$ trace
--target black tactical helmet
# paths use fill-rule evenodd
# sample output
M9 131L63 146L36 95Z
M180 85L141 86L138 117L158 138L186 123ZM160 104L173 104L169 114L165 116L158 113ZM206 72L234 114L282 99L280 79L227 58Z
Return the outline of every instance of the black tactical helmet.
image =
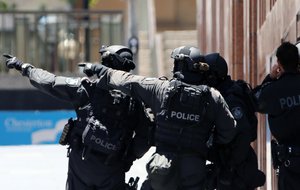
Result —
M227 63L223 57L218 53L210 53L212 54L207 54L204 58L206 63L208 64L210 69L206 76L206 80L208 85L214 87L216 87L227 77L228 73L228 68Z
M192 84L201 84L202 82L203 77L203 73L209 69L209 66L205 63L204 62L204 58L201 54L199 49L195 47L189 46L180 46L182 47L175 48L172 52L170 57L174 59L174 63L173 72L175 78L179 78L184 82Z
M127 72L134 69L135 67L135 65L133 61L133 54L131 50L128 47L120 45L113 45L111 46L103 46L99 51L100 55L101 53L102 60L102 64L108 67L119 70L127 71Z
M212 54L207 54L205 57L205 62L209 65L210 69L210 72L213 72L218 78L223 79L228 75L228 68L226 60L218 53L210 53Z

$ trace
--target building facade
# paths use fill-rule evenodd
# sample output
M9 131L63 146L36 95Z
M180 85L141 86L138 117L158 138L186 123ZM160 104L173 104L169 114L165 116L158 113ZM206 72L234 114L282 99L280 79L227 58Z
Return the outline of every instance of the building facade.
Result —
M275 52L277 47L284 41L288 41L295 43L298 38L299 41L300 9L300 0L232 0L228 1L208 0L197 0L197 19L198 43L201 50L206 53L213 52L220 52L228 62L229 70L234 79L244 79L254 86L260 83L264 77L270 70L272 63L276 62ZM268 129L266 116L259 114L259 122L257 142L253 144L256 150L259 160L259 167L267 174L267 180L265 186L259 189L276 190L276 177L271 165L270 148L271 135Z

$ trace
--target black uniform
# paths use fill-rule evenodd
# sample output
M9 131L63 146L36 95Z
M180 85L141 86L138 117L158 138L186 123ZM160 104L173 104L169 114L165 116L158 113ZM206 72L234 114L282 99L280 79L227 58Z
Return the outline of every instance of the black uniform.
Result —
M155 138L156 151L147 165L148 176L153 189L162 189L166 190L170 189L174 190L178 189L190 190L203 189L203 185L205 177L205 166L207 150L206 142L207 142L211 129L215 126L216 134L215 139L218 144L227 144L233 139L236 133L235 125L235 121L229 110L227 105L219 92L205 85L189 85L175 79L170 81L156 78L150 78L134 75L121 71L108 69L102 77L103 71L100 75L100 81L98 85L104 88L108 85L119 90L131 96L139 99L149 106L155 115L156 121ZM176 92L181 89L180 97Z
M263 185L265 181L265 176L258 168L257 156L254 150L251 146L251 142L256 140L257 134L257 120L254 114L255 109L250 107L251 101L250 97L246 97L247 95L242 85L248 85L243 82L231 80L230 76L227 76L218 86L217 88L223 96L229 107L237 123L237 135L235 139L231 144L231 148L227 150L230 156L226 157L226 148L222 155L214 155L212 160L222 157L220 160L216 160L217 169L221 169L221 173L218 174L220 179L218 181L218 189L239 190L250 190ZM222 183L222 180L228 180L227 183ZM216 154L214 152L212 149L212 154Z
M272 157L274 163L275 159L279 161L279 190L294 190L299 189L300 185L300 140L299 136L300 132L300 85L299 87L300 79L300 74L296 73L290 73L286 72L276 80L272 80L268 74L262 84L254 89L256 92L256 96L258 100L258 108L260 112L268 114L268 120L271 133L275 137L279 144L275 149L277 156L277 158Z
M32 85L41 90L56 97L67 101L73 104L77 114L77 118L69 123L73 125L68 142L70 144L68 177L66 190L120 190L125 188L125 173L129 168L134 160L142 156L149 148L147 141L147 130L148 120L145 116L141 102L135 100L127 96L121 92L110 88L107 90L96 88L95 81L91 81L86 78L72 78L57 76L41 69L33 68L29 68L26 74L29 78Z

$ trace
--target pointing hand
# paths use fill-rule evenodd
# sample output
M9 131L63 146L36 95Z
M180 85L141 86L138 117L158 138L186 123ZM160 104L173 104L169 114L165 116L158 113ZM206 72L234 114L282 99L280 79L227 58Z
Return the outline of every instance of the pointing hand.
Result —
M93 64L91 63L82 63L78 64L79 67L83 67L83 72L89 77L93 76L94 75L93 68Z
M3 58L4 57L6 58L6 62L5 63L7 68L11 69L15 68L16 70L21 71L21 67L23 63L22 61L13 56L9 54L3 54Z

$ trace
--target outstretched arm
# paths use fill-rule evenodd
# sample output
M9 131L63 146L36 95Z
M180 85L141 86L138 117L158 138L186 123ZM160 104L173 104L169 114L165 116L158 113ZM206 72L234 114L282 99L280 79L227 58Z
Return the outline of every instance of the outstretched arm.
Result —
M101 64L96 64L84 63L78 66L84 67L83 73L92 73L98 76L99 79L97 83L97 87L103 89L112 88L120 90L128 95L138 99L142 101L146 104L150 106L154 113L158 110L160 105L159 100L161 100L164 95L162 86L168 86L169 82L165 80L161 80L157 78L153 78L136 75L131 74L131 73L119 70L112 69L105 66Z
M80 78L72 78L60 76L57 76L47 71L37 68L32 65L28 63L24 63L20 60L10 55L7 54L3 57L7 58L6 63L7 68L11 69L15 69L21 72L22 76L27 76L29 79L31 84L38 89L48 94L60 99L73 103L73 105L80 103L80 96L82 96L82 92L80 92L79 87L82 82Z

